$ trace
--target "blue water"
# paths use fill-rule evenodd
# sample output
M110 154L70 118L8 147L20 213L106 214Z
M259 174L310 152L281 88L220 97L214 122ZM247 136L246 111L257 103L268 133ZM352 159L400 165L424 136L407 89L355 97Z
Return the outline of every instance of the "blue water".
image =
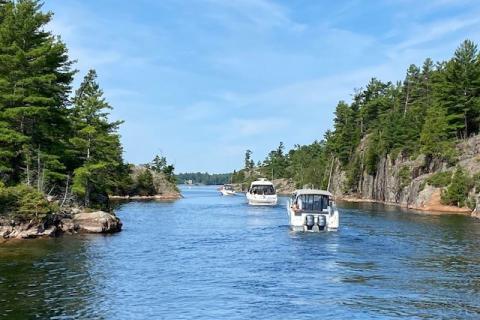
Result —
M480 318L480 221L460 216L436 216L416 214L382 206L341 204L341 228L338 232L315 234L293 233L289 231L284 202L273 208L247 207L244 196L222 197L211 187L195 187L183 190L185 198L175 202L134 202L121 205L116 211L124 224L124 231L108 236L88 235L70 236L54 239L0 243L0 318L115 319L330 319L446 318Z

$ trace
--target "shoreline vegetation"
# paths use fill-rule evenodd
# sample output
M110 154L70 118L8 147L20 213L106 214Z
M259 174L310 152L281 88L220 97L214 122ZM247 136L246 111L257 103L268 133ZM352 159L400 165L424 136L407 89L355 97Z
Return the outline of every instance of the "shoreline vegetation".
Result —
M351 103L340 101L336 106L333 129L326 132L323 138L308 145L295 145L293 149L286 151L282 142L261 161L254 162L251 149L246 151L244 168L233 173L232 180L244 191L252 181L262 177L285 182L295 188L308 186L329 190L338 199L360 202L374 202L395 205L416 210L468 214L479 218L480 203L480 55L476 44L466 39L458 46L450 60L434 62L428 57L421 66L410 65L403 80L395 82L385 82L373 77L364 88L356 89Z
M89 70L78 87L73 91L72 84L77 70L73 69L74 62L68 55L68 49L59 37L46 30L53 17L53 13L43 11L41 2L34 0L0 1L0 238L30 238L80 232L106 233L121 231L121 222L111 210L109 195L122 196L132 200L141 197L173 198L178 192L175 182L173 165L168 164L165 157L156 156L151 163L140 166L128 164L122 158L123 151L118 130L123 121L110 121L110 111L112 107L106 100L98 82L96 70Z

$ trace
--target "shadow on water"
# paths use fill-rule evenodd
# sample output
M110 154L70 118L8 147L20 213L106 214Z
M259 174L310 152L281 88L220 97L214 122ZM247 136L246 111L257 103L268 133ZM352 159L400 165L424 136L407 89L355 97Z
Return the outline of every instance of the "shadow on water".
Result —
M78 318L93 317L102 318L100 314L92 308L92 301L98 300L98 280L89 276L92 265L89 255L89 237L72 237L53 239L43 239L28 241L11 241L0 245L0 306L0 318L19 319L37 318L42 319L63 316Z

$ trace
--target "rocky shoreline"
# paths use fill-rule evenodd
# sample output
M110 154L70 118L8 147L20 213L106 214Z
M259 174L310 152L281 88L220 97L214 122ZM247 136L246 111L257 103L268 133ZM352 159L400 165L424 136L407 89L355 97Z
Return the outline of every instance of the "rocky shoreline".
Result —
M435 215L444 214L456 214L475 217L480 217L476 212L468 208L460 208L455 206L451 206L439 204L431 204L423 206L418 206L401 204L393 202L388 202L369 199L364 199L355 197L345 196L336 197L337 201L343 202L356 203L375 203L404 208L409 210L425 212L431 214Z
M175 193L171 192L173 193L168 193L160 194L149 196L127 196L129 195L123 196L113 195L108 197L111 200L147 200L168 201L172 201L177 200L182 198L182 195L179 193Z
M29 239L55 237L66 234L89 233L106 234L120 232L122 228L122 222L115 214L103 211L90 211L77 208L70 208L66 212L53 214L46 219L39 221L35 219L28 221L22 221L6 218L0 218L0 239L6 240L11 239ZM144 201L152 200L159 201L174 201L183 197L179 192L170 192L151 196L109 196L109 200Z
M0 239L31 239L45 237L55 237L64 234L89 233L98 233L102 234L109 233L113 233L121 231L122 223L115 214L102 211L86 212L82 212L78 210L72 210L72 213L55 214L44 221L38 221L34 220L26 221L19 221L4 219L0 219Z

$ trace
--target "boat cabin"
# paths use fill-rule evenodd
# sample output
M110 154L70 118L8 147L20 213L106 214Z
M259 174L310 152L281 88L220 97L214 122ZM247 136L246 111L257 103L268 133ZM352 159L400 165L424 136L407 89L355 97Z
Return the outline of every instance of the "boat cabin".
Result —
M257 185L254 185L250 188L249 192L254 195L275 195L276 193L274 188L273 185L267 184L266 185L256 184Z
M233 185L229 184L226 184L223 186L224 190L233 191L234 191L234 189Z
M296 191L292 196L291 204L297 214L304 212L309 212L313 213L318 212L323 212L324 210L328 210L328 206L332 206L333 201L331 192L326 191L322 190L306 189Z

